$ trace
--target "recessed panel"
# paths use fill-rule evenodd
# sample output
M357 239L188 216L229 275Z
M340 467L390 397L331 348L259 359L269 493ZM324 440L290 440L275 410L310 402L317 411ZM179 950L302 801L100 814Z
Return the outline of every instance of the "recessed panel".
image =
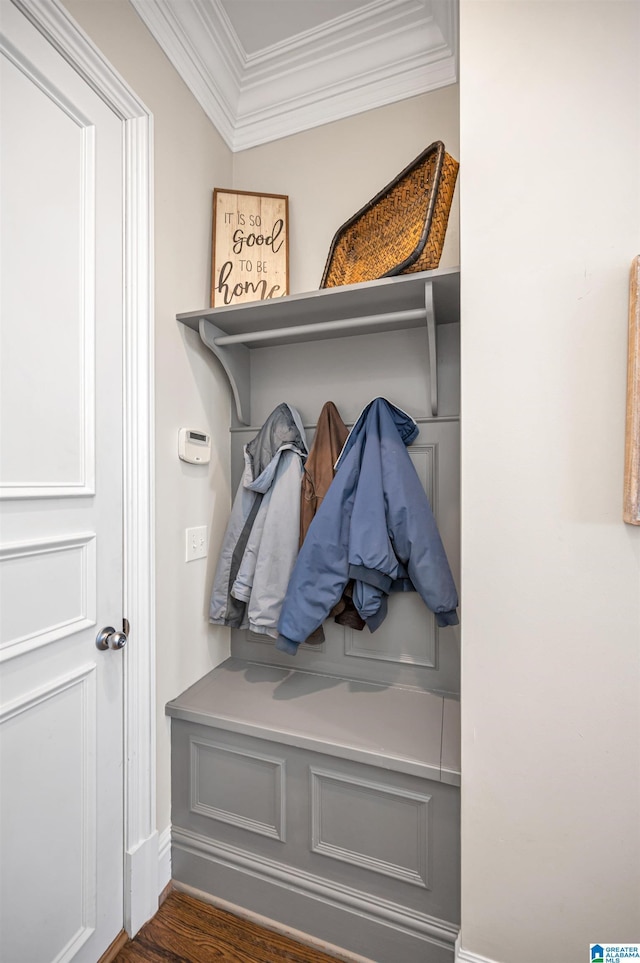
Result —
M428 869L429 863L429 812L430 796L342 775L338 773L311 768L312 814L312 850L317 853L425 888L429 887Z
M433 512L436 513L437 509L434 503L436 487L435 480L435 476L437 460L437 451L438 447L437 442L429 445L425 445L415 444L409 447L408 452L429 500Z
M95 623L96 571L95 535L87 535L56 540L0 547L0 661L65 637Z
M345 629L345 655L396 663L405 663L432 668L437 664L437 643L435 618L416 592L394 595L389 599L388 614L385 621L373 634L366 628L361 631Z
M191 805L192 812L254 832L284 841L285 834L284 812L285 774L285 763L283 759L228 748L215 743L191 739L192 774Z
M67 678L59 679L50 686L0 710L0 762L2 782L2 801L0 815L0 960L44 962L70 960L95 927L95 666L87 666Z
M27 497L88 492L93 488L93 387L94 153L93 130L63 97L27 62L7 48L0 57L2 96L0 140L2 170L2 251L0 421L0 493L5 497Z

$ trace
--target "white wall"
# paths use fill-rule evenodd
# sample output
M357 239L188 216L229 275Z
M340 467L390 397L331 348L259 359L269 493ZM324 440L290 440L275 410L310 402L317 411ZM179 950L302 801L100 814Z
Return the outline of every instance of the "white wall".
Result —
M462 959L522 963L545 959L566 963L585 963L589 942L640 940L640 531L621 522L625 398L628 274L631 260L640 251L640 5L626 2L505 2L461 0L461 151L463 557L463 712Z
M455 85L329 124L241 152L233 156L234 188L289 195L290 245L290 293L315 290L319 287L332 238L340 226L389 182L425 148L435 140L443 140L448 152L458 160L459 153L458 89ZM458 193L456 189L441 264L442 268L459 264Z
M162 832L170 822L170 764L169 721L164 714L164 705L228 655L228 631L208 624L206 602L215 559L185 563L185 527L207 524L214 542L221 540L229 504L229 435L230 403L228 387L213 357L201 349L198 335L177 324L175 314L209 304L212 187L231 181L231 153L127 0L65 0L70 12L153 113L155 145L155 329L156 427L157 723L157 826ZM208 470L177 460L177 434L180 426L204 429L212 435L212 460Z

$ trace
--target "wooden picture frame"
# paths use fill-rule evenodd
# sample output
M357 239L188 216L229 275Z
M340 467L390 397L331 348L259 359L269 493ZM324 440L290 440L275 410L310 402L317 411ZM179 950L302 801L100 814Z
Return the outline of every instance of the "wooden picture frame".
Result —
M211 307L282 297L289 293L289 251L288 196L215 188L213 194L213 224L211 290Z
M629 302L629 323L626 424L625 450L624 495L623 518L626 523L640 526L640 255L633 259L631 268Z

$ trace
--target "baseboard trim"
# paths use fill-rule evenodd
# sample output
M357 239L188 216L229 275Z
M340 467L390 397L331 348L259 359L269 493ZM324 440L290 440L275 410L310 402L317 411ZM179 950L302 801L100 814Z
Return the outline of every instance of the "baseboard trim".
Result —
M499 962L486 957L482 956L461 948L460 943L460 937L457 938L456 943L455 963L497 963Z
M457 926L388 901L294 868L257 854L245 851L231 845L213 841L206 837L185 830L173 828L173 845L194 854L229 866L264 880L290 888L294 884L297 890L358 913L402 929L414 935L440 943L444 947L453 949L458 932Z
M394 956L393 963L414 960L428 948L434 963L453 963L455 941L459 931L456 925L410 908L242 849L187 830L173 828L173 876L176 887L189 885L213 895L223 891L231 904L243 904L246 910L269 918L271 922L289 929L299 921L300 931L321 939L333 929L335 943L342 943L342 951L362 956L379 949L379 940L402 944L403 952ZM362 932L354 944L351 940L355 917Z
M125 906L127 910L125 914L125 928L132 938L145 923L158 911L158 833L154 832L146 839L132 850L128 851L125 856L125 889L126 893Z
M162 896L166 888L170 885L172 876L171 869L171 825L169 825L159 834L158 843L158 893Z
M122 930L100 958L99 957L98 963L113 963L120 951L129 941L129 937L125 930Z
M173 890L184 893L227 912L239 918L255 924L336 958L344 963L376 963L370 958L351 953L339 947L289 926L285 925L240 906L184 883L176 882Z
M159 909L168 897L175 889L173 882L171 880L161 892L159 896Z

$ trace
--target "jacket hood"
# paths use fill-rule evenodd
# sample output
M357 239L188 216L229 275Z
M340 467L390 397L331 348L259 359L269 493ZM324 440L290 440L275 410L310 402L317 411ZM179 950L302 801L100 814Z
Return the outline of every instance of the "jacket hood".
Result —
M256 492L266 492L271 486L278 465L280 453L289 449L297 452L304 461L308 453L304 428L299 413L287 403L281 403L271 413L256 436L245 447L245 453L251 467L252 481L244 487Z
M357 441L361 433L366 430L366 426L370 418L378 419L382 416L386 422L390 418L405 446L410 446L419 434L419 428L414 419L404 411L380 396L371 402L363 410L352 428L335 465L336 471L347 454Z

